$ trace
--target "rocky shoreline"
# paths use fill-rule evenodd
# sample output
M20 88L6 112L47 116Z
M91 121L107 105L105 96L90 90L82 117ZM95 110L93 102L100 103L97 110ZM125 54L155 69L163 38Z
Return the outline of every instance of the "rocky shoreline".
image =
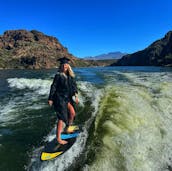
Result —
M86 60L79 58L75 57L73 54L69 53L67 48L62 45L57 38L50 36L44 34L36 30L26 31L28 30L9 30L4 32L4 34L0 36L0 69L45 69L56 68L59 64L58 59L65 56L71 60L70 64L73 67L79 67L102 66L168 66L172 67L172 31L170 31L166 34L164 38L156 41L146 48L144 50L123 56L121 59L111 60Z

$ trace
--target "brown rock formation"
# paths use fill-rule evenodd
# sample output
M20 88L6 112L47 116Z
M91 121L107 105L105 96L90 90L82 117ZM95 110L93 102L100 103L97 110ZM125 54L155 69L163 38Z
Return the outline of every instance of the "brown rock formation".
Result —
M63 56L65 56L71 59L71 65L75 66L78 62L75 62L78 60L73 55L68 52L67 48L63 47L61 43L55 37L49 36L46 35L38 31L34 30L30 31L22 30L8 30L10 31L5 31L3 35L1 36L0 37L0 68L33 68L37 69L42 68L50 68L57 67L58 65L57 59L58 59Z
M139 51L129 55L124 56L115 63L110 66L117 66L115 65L124 66L163 66L172 66L172 31L169 31L163 38L154 42L149 46L143 50Z

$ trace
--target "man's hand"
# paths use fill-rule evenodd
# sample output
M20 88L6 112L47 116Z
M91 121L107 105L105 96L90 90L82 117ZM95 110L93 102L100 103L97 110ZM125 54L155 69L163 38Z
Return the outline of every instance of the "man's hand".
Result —
M53 101L52 100L48 100L48 103L51 107L53 105Z
M75 101L78 106L79 101L78 96L75 96Z

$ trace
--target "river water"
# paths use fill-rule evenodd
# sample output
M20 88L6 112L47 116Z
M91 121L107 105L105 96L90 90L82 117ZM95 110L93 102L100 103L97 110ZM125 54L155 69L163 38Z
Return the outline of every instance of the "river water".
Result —
M46 141L50 141L55 137L56 123L56 116L53 109L47 105L47 100L51 83L56 72L56 69L46 70L0 70L0 170L5 171L21 171L25 170L32 171L55 171L72 170L95 171L102 171L106 170L113 171L172 171L172 68L150 67L98 67L96 68L74 68L79 91L79 96L80 102L76 110L77 114L75 124L81 125L83 130L77 139L76 143L65 154L54 160L43 162L40 161L40 153Z

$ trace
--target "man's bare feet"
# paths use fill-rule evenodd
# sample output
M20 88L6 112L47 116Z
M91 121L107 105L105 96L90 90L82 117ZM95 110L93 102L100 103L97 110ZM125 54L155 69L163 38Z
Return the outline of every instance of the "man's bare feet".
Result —
M57 143L64 145L68 143L68 142L60 139L56 140L59 142Z
M74 132L70 130L69 126L67 127L66 127L64 131L67 133L70 133Z

